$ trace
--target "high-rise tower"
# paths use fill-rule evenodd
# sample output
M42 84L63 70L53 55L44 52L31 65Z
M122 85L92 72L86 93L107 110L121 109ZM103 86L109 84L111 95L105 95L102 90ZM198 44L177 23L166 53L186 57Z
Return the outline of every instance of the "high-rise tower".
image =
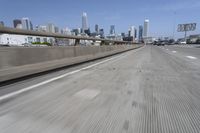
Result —
M84 31L89 29L88 24L88 22L87 13L83 12L82 19L82 31L84 34Z
M147 18L144 22L144 28L143 37L147 38L149 35L149 20Z

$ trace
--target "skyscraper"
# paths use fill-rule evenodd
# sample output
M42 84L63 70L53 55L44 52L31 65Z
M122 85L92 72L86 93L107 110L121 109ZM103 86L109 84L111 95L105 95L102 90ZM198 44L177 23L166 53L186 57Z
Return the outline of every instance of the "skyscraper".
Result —
M137 36L137 30L138 29L134 28L134 37L136 40Z
M63 34L70 35L71 35L71 30L70 29L66 27L66 28L63 29Z
M20 19L16 19L14 20L13 21L14 28L16 28L23 23L22 22Z
M135 39L135 27L133 26L131 26L129 30L129 37L134 37Z
M28 30L33 30L33 26L30 20L28 19L30 18L22 18L21 22L22 24L22 28Z
M82 19L82 31L84 34L84 31L89 29L88 24L88 22L87 13L83 12Z
M139 42L142 42L143 34L143 26L141 24L139 27L139 37L138 35Z
M96 23L95 27L95 31L98 35L99 31L99 27Z
M149 35L149 20L147 18L144 22L144 28L143 37L147 38Z
M55 33L60 33L60 30L58 26L55 26Z
M113 35L115 34L115 25L111 25L110 28L110 34Z
M55 28L54 24L50 23L48 23L47 26L47 32L54 33L55 33Z

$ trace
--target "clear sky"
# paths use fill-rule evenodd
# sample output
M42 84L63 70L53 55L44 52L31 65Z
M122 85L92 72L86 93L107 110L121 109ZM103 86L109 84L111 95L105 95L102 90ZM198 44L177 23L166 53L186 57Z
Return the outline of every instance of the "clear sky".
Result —
M197 24L197 30L189 33L192 34L200 33L200 0L55 0L57 1L51 0L0 0L0 21L4 21L7 26L13 26L12 20L16 18L29 17L31 20L34 26L40 24L42 25L51 22L62 28L67 27L71 29L81 27L81 18L82 12L87 12L90 29L94 32L94 25L97 24L108 32L110 25L116 25L116 33L127 32L128 28L133 25L137 27L142 24L146 18L150 20L150 32L151 36L172 36L174 24L194 22L198 23ZM175 34L178 38L184 34L175 32Z

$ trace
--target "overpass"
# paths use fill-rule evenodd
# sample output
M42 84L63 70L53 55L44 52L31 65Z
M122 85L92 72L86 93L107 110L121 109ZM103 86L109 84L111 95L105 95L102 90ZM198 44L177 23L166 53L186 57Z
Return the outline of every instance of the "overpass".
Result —
M116 48L113 56L113 47L107 51L109 56L105 56L105 50L98 52L103 53L102 58L66 67L38 75L31 76L1 85L0 90L0 129L1 133L9 133L13 132L18 133L26 132L47 133L117 133L199 133L200 131L200 68L200 58L199 45L193 46L161 46L161 47L149 45L143 46L139 45L130 45L131 48L123 47ZM4 58L4 66L0 71L8 69L6 63L6 58ZM9 56L9 61L14 63L15 56ZM85 56L82 50L78 53L82 53L78 58ZM11 53L16 56L16 53L25 53L21 51ZM1 53L7 53L5 49L1 49ZM24 66L19 66L19 68L24 68ZM95 55L94 53L88 55ZM12 61L10 57L14 58ZM19 72L20 70L14 69Z

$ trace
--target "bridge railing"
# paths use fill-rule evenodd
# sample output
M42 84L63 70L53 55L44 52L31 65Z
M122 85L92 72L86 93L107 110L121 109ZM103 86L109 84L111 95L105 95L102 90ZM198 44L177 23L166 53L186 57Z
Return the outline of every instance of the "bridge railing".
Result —
M110 44L108 43L117 44L133 44L133 42L129 41L113 40L99 38L91 37L82 36L70 35L63 34L57 33L53 33L45 32L35 31L19 29L4 27L0 27L0 33L2 34L6 34L23 35L37 36L46 37L50 37L62 39L71 39L75 40L74 46L75 45L76 45L80 44L80 40L85 40L96 41L100 41L101 43L101 45Z

